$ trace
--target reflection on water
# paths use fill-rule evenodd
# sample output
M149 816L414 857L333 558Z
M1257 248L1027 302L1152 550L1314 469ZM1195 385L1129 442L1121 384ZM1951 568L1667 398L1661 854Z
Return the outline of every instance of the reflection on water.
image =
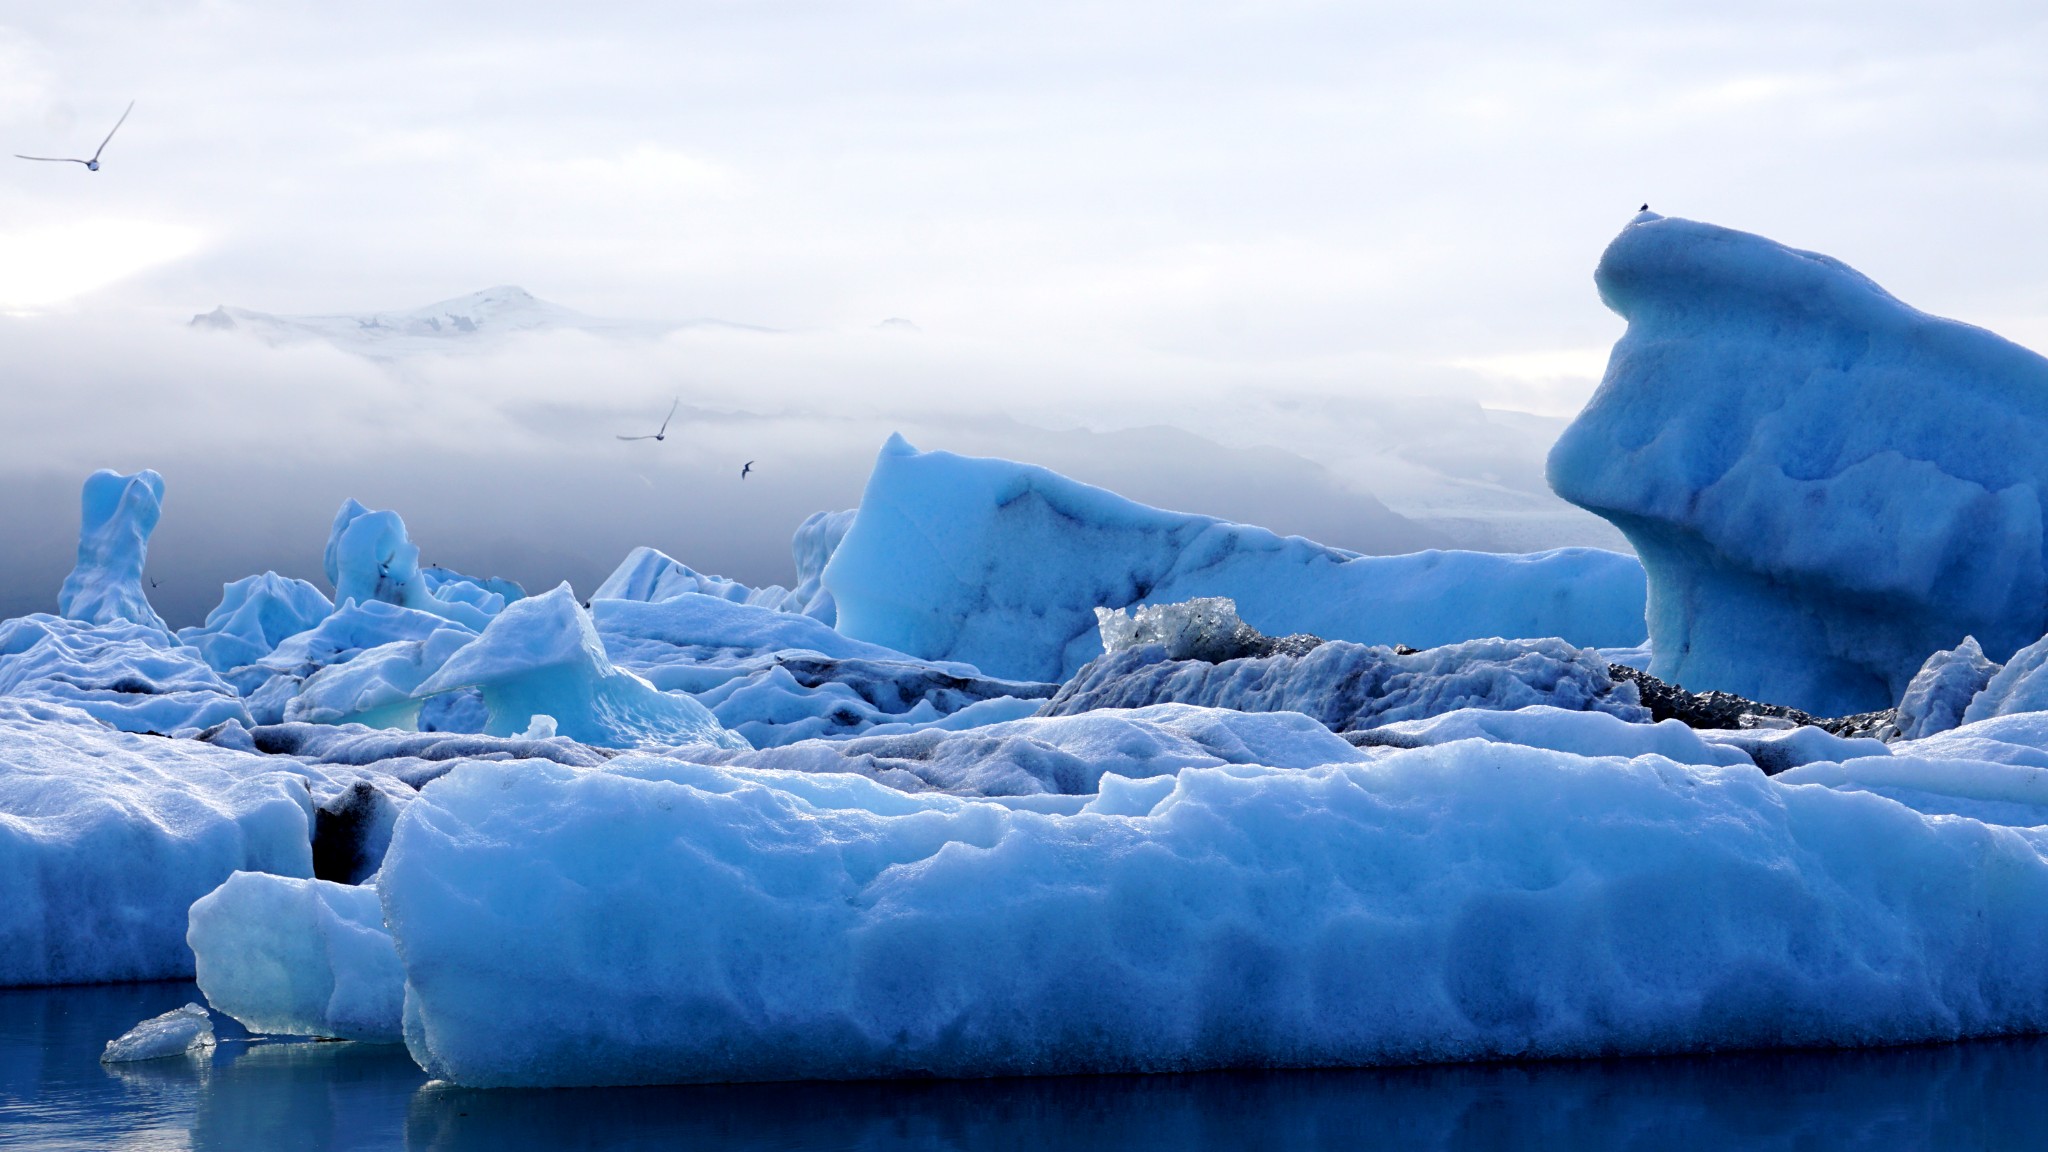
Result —
M2048 1148L2048 1039L2036 1038L1893 1050L1382 1070L947 1082L764 1085L557 1091L475 1091L428 1083L401 1048L358 1044L253 1041L224 1018L216 1023L223 1042L212 1054L105 1069L96 1062L103 1044L135 1022L200 997L189 982L0 992L0 1147L48 1149L401 1149L491 1152L571 1148L926 1149L1113 1147L1123 1149L1586 1148Z

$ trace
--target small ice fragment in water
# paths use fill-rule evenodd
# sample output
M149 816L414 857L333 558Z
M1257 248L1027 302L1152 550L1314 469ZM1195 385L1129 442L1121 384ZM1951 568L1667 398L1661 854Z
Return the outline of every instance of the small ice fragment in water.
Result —
M524 737L530 739L547 739L557 736L557 722L553 716L539 713L531 715Z
M208 1011L199 1004L189 1003L182 1007L141 1022L120 1037L108 1043L101 1058L103 1064L147 1060L177 1055L196 1049L211 1048L216 1042Z

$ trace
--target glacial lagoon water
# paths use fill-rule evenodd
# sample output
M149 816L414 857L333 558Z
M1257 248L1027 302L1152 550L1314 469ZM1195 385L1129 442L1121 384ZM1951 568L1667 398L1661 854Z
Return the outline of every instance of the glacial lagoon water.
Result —
M190 982L0 991L0 1148L63 1150L276 1149L520 1152L527 1149L1175 1149L1875 1149L2048 1147L2048 1037L1884 1050L1739 1054L1710 1057L1362 1070L981 1081L763 1085L544 1091L473 1091L429 1082L400 1047L256 1039L217 1016L220 1044L212 1053L106 1068L97 1059L105 1042L146 1017L201 998Z

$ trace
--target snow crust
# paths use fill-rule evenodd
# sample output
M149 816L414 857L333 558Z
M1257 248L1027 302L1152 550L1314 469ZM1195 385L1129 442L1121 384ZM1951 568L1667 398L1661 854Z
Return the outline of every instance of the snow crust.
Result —
M0 696L42 701L79 710L100 721L126 731L168 734L209 727L229 720L248 722L251 716L233 688L201 660L197 649L181 646L159 627L123 621L94 625L41 613L0 622Z
M129 477L104 468L89 475L82 488L81 526L76 565L59 590L59 616L92 624L134 623L167 632L167 627L149 603L143 585L148 540L161 518L164 484L160 474L147 469Z
M1836 260L1731 229L1644 213L1609 244L1595 276L1603 301L1628 321L1600 388L1550 453L1548 476L1557 494L1608 519L1626 534L1649 572L1650 673L1696 691L1716 689L1830 716L1884 708L1898 700L1928 655L1974 635L1992 660L2002 660L2048 631L2042 492L2048 473L2048 360L1983 330L1919 313Z
M253 1032L327 1037L389 1043L399 1042L405 975L389 933L385 931L376 888L239 871L191 906L187 940L196 959L196 978L209 1003Z
M217 1044L210 1017L204 1006L189 1004L144 1021L107 1044L101 1058L102 1063L121 1063L157 1059L211 1048Z
M549 592L507 605L476 640L462 647L415 691L419 698L467 687L479 688L489 713L485 733L505 737L525 732L535 715L551 715L564 736L602 747L662 746L701 742L720 747L746 747L744 739L723 727L707 708L685 694L666 692L612 663L586 611L566 583Z
M189 977L193 960L184 940L186 910L238 869L298 876L311 875L311 800L306 783L270 759L191 741L137 736L104 728L82 712L19 700L0 700L0 986Z
M937 790L978 797L1094 794L1107 774L1132 780L1171 775L1187 768L1240 764L1295 768L1363 760L1367 756L1308 717L1286 712L1256 714L1164 703L1153 707L1097 711L1075 716L1022 718L955 731L932 727L901 734L809 741L756 751L715 754L693 750L694 762L824 773L855 772L907 791Z
M1461 741L1316 768L1194 767L1155 782L1103 778L1102 809L1059 815L888 788L860 776L717 769L636 753L593 773L536 763L466 764L427 787L401 820L378 889L408 975L405 1040L429 1074L476 1086L1121 1071L1605 1055L1779 1045L1902 1043L2048 1027L2048 941L2037 924L2048 889L2047 832L1925 815L1868 792L1776 783L1750 767L1700 767Z
M1649 720L1632 684L1616 684L1600 654L1556 640L1485 639L1400 655L1391 648L1327 641L1303 654L1245 658L1212 663L1199 659L1170 659L1165 645L1143 644L1104 655L1086 666L1045 706L1044 715L1058 715L1177 702L1252 712L1300 711L1336 731L1355 731L1467 708L1515 709L1537 705L1607 712L1629 721Z
M1064 680L1100 651L1093 610L1206 596L1231 596L1245 622L1271 636L1302 632L1333 639L1427 647L1487 636L1558 636L1579 645L1629 646L1643 640L1644 573L1632 557L1589 548L1513 556L1449 551L1371 558L1215 518L1157 510L1031 465L916 450L897 436L883 447L853 523L823 572L822 585L836 599L838 628L847 635L928 659L965 661L994 676L1045 681Z

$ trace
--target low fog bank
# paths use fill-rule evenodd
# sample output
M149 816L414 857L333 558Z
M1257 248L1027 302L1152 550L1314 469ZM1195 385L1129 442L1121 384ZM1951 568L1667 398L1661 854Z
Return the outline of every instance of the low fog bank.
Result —
M899 328L801 334L703 328L632 341L555 331L475 350L377 364L318 342L281 346L185 326L182 317L109 314L0 319L20 426L37 428L0 467L0 519L10 530L0 557L0 615L50 610L76 545L78 485L93 468L157 469L167 480L165 512L150 552L153 603L174 624L196 623L218 600L221 583L266 569L324 584L319 562L330 518L346 497L403 514L425 562L514 579L535 590L566 580L586 595L634 545L652 545L697 568L757 584L790 582L789 534L810 512L856 506L878 448L896 430L921 448L1026 460L1157 506L1224 517L1370 554L1449 546L1512 550L1621 542L1605 524L1551 497L1542 481L1542 458L1564 420L1488 409L1447 386L1426 397L1359 385L1360 366L1304 365L1257 374L1108 347L1059 359ZM665 441L621 442L617 436L653 432L672 403L679 406Z

